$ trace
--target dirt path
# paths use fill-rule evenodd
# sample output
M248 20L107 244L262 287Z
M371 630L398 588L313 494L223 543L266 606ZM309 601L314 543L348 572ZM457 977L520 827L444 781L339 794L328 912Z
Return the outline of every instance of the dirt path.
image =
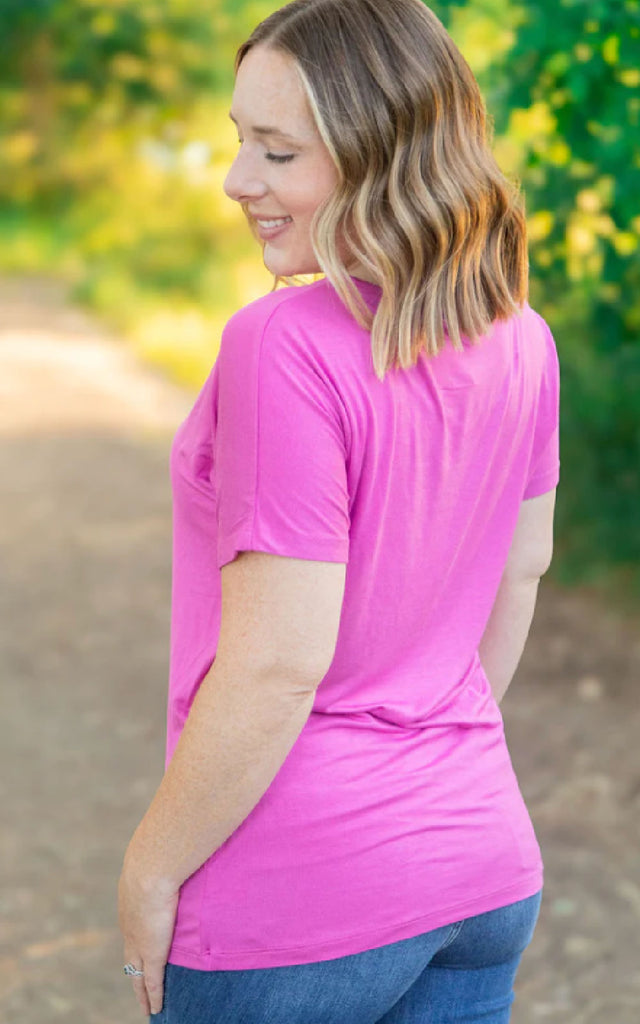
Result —
M59 285L35 279L0 283L0 671L5 729L0 747L4 854L0 962L0 1021L10 1024L131 1024L142 1019L121 969L122 953L116 917L115 890L124 848L158 784L163 768L171 566L171 497L167 463L172 435L195 398L140 365L96 324L69 306ZM542 845L546 866L546 888L540 923L520 971L512 1024L636 1024L640 1018L640 755L640 630L582 593L563 593L543 579L534 624L525 656L503 707L511 754Z

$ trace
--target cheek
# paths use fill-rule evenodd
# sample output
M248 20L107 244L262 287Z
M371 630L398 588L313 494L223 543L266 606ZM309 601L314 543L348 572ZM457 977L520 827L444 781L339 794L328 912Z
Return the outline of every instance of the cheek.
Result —
M289 196L287 202L287 207L292 217L300 223L309 225L314 215L330 193L331 188L323 188L321 189L307 190L305 194L293 197Z
M279 207L287 212L294 220L296 226L306 232L316 211L336 186L338 177L332 163L330 167L323 166L319 169L317 165L310 173L308 166L291 169L291 175L285 180L281 180L276 191L279 198Z
M310 218L316 210L326 199L336 187L338 182L337 170L332 165L315 166L312 170L300 168L296 170L296 180L289 183L290 187L282 193L287 196L287 206L292 210L294 206L304 215Z

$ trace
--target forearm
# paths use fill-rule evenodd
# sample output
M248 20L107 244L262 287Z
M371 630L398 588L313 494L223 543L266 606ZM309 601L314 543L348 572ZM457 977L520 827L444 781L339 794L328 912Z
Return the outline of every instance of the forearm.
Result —
M313 704L314 691L288 691L282 679L275 686L273 676L239 680L222 671L217 676L215 663L199 688L174 753L152 803L133 836L128 852L134 849L136 858L142 858L149 878L178 887L227 840L261 799L275 777L307 721Z
M500 703L513 677L522 655L533 618L537 596L539 578L517 579L503 577L484 633L478 648L479 657L496 701Z

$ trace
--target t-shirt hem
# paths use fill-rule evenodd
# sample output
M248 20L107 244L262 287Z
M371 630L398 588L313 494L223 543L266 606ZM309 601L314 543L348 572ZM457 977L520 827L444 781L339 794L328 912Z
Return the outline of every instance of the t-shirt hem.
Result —
M419 935L443 926L502 907L534 895L543 888L543 871L542 867L514 884L439 911L374 931L362 932L313 946L304 946L223 953L212 951L202 954L173 945L167 961L175 965L200 970L233 970L256 969L304 964L334 959L355 954Z
M535 497L554 489L559 484L559 473L557 468L544 474L541 474L530 481L523 496L523 500Z
M226 563L233 560L240 551L259 551L299 559L348 563L349 559L349 541L330 538L289 538L285 541L280 538L276 541L258 539L252 527L243 526L227 533L224 537L219 537L217 549L217 565L220 570Z

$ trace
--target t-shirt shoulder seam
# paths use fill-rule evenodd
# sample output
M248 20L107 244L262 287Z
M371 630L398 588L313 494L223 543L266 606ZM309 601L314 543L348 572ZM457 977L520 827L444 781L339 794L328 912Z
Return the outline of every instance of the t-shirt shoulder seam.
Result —
M315 289L321 285L325 284L324 280L316 282L312 282L306 285L297 286L293 286L289 289L284 289L280 292L270 292L265 295L261 296L249 303L239 309L235 315L240 315L244 312L253 310L257 307L260 308L263 304L268 306L270 300L276 299L268 310L267 316L263 326L266 327L271 319L280 308L286 304L298 300L307 295L310 289Z

